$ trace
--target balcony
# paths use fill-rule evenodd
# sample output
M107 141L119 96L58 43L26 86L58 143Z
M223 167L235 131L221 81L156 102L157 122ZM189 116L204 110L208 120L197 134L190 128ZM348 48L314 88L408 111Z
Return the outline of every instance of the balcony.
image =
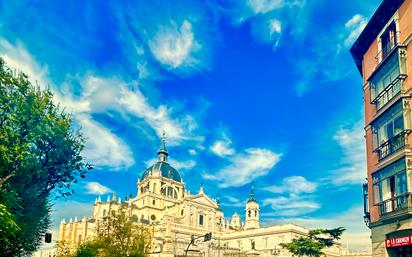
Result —
M401 195L384 201L380 203L379 202L380 212L381 216L390 215L388 214L394 213L393 214L402 212L403 211L407 212L412 211L412 198L411 196L412 194L408 192Z
M395 97L400 93L402 89L402 85L403 77L399 76L396 79L390 83L385 89L378 94L374 100L372 100L372 103L376 105L376 109L379 110L386 105L389 101Z
M402 45L396 45L383 59L379 64L368 80L371 86L371 103L376 105L376 109L379 110L383 107L392 99L398 95L402 91L403 87L403 82L407 76L406 63L406 47Z
M381 48L382 48L380 52L379 51L375 58L377 66L378 65L386 60L386 58L391 54L392 50L398 46L400 41L400 32L398 31L391 36L387 38L386 43L384 43L382 42Z
M380 161L399 150L403 148L406 144L407 136L407 130L404 130L381 145L375 150L378 154L379 161Z

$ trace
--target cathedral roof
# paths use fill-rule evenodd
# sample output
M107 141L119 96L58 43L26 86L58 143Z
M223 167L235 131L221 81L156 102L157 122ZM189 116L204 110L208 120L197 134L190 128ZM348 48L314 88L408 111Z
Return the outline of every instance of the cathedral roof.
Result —
M168 163L164 161L158 161L144 172L142 176L142 180L146 179L153 171L160 171L161 176L167 178L172 179L176 181L181 182L181 177L178 171L174 168Z
M142 176L142 180L146 179L147 177L151 175L153 171L160 171L160 175L163 177L168 178L174 180L178 182L181 182L181 177L178 171L170 165L167 161L168 156L168 152L166 148L165 141L166 139L164 134L163 133L162 140L162 145L158 152L158 161L147 169L146 170L143 174Z

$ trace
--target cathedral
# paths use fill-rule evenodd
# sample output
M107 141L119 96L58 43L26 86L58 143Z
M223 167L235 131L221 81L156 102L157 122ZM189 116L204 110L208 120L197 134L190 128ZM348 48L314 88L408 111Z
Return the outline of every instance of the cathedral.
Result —
M65 220L61 220L59 240L64 241L74 249L85 240L93 238L97 221L108 215L111 211L125 206L134 220L143 224L150 224L154 229L153 239L155 247L151 256L185 256L186 249L192 236L199 237L211 232L212 236L211 240L206 242L201 241L191 246L189 256L252 256L293 256L281 248L278 244L288 242L293 238L307 235L308 229L293 224L289 224L261 227L259 219L259 204L252 187L249 197L245 205L245 218L244 222L236 212L229 218L225 217L218 199L212 199L206 194L201 186L197 194L192 194L186 190L184 181L178 171L169 164L168 159L169 155L164 141L158 152L158 161L145 170L137 183L138 192L136 197L131 196L123 201L114 194L103 202L100 196L96 199L92 216L72 219L67 224ZM339 244L327 250L327 256L341 256L341 248Z

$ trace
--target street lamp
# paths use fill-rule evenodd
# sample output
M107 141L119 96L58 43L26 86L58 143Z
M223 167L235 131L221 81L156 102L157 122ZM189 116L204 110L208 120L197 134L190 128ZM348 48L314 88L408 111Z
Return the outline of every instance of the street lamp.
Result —
M368 212L366 213L365 213L364 217L363 215L364 221L367 227L371 226L370 225L370 213Z

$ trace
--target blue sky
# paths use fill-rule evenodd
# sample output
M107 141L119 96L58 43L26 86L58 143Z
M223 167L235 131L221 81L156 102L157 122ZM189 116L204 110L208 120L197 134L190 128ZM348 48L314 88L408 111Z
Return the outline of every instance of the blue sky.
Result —
M213 198L219 193L227 219L235 212L242 214L253 181L261 208L261 219L265 225L291 222L309 227L323 227L344 226L348 229L343 242L353 249L368 249L369 233L362 219L362 185L366 173L363 132L363 106L361 77L349 54L349 48L379 4L379 0L334 2L323 0L239 0L177 1L153 0L149 1L73 1L64 4L57 1L1 1L0 6L0 53L9 65L27 73L40 85L48 85L55 93L56 99L65 110L72 113L76 123L88 139L84 154L95 167L82 182L75 186L76 196L56 202L53 216L56 224L64 217L90 215L93 201L99 194L106 195L114 191L123 198L130 193L136 194L136 181L154 159L160 143L159 137L165 130L172 164L180 171L190 192L197 192L201 183L205 185L205 192Z

